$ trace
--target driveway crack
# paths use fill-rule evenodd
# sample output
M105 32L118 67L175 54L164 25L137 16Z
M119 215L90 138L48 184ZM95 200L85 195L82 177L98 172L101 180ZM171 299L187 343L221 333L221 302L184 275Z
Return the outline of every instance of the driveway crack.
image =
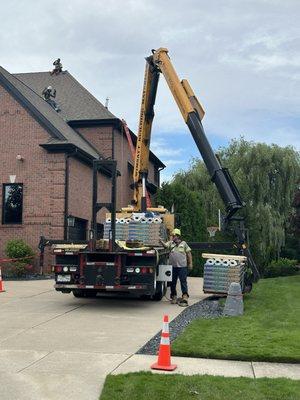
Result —
M39 359L33 362L25 367L18 371L16 372L19 373L25 370L38 363L44 359L50 354L54 352L52 351L49 352L45 355Z
M131 357L133 357L134 354L130 354L127 358L122 361L114 368L108 373L111 374L116 370L123 364L128 361Z
M256 378L256 376L253 364L253 362L251 362L251 366L254 378L255 380Z
M57 315L47 320L33 326L27 329L28 330L38 327L51 321L61 317L80 308L85 306L87 305L83 304L73 308L72 309L65 312Z
M25 333L33 329L49 322L53 320L61 317L75 310L85 306L87 305L83 304L82 304L67 311L63 313L57 315L49 319L38 324L32 326L26 329L24 329L20 332L4 339L5 340L0 341L0 343L1 345L12 337L15 337Z

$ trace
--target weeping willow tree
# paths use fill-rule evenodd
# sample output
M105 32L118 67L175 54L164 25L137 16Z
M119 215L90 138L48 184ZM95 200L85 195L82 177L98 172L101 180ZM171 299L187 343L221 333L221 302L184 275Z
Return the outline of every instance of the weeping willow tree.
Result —
M271 259L279 256L281 250L285 243L285 236L292 211L292 205L295 193L300 181L300 155L291 147L280 147L276 145L271 145L249 142L242 138L238 140L233 140L229 146L220 150L219 156L223 165L228 168L245 202L246 206L242 212L246 219L246 223L249 229L252 248L260 264L264 264ZM199 195L199 206L202 210L202 220L205 226L217 224L217 209L224 209L218 192L212 183L202 160L194 159L188 171L177 174L169 185L180 185ZM189 206L189 212L193 215L193 208ZM194 240L201 240L195 236Z
M186 240L193 241L195 237L199 240L204 240L206 233L205 234L204 206L200 194L188 188L180 182L169 183L163 184L161 190L158 192L156 200L159 204L163 204L166 208L170 210L175 207L175 213L177 218L176 225L181 227L182 234Z

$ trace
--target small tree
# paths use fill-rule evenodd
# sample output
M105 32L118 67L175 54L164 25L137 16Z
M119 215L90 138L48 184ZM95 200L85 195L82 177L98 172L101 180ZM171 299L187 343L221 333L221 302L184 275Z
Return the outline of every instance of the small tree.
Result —
M14 239L7 242L5 249L5 253L8 257L12 259L17 259L11 262L11 266L17 276L23 276L27 270L30 264L31 258L34 254L32 248L24 241L20 239Z

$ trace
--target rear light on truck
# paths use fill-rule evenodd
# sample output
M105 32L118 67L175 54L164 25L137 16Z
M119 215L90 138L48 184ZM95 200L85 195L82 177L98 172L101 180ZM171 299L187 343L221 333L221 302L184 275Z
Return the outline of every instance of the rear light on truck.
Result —
M63 269L61 265L55 265L54 268L54 272L58 273L62 272L62 268Z
M149 267L142 267L141 269L141 273L144 274L153 273L154 269L153 271L153 268Z
M134 272L138 274L140 273L143 274L153 273L154 271L155 270L151 267L127 267L126 270L127 273L134 273Z

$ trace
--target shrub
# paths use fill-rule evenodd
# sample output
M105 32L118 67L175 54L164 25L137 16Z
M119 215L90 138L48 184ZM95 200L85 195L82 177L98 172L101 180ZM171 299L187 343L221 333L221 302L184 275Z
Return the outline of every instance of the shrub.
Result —
M299 272L298 260L293 260L286 258L280 258L277 260L273 260L269 265L265 267L264 272L264 277L267 278L282 276L294 275L295 274Z
M31 263L31 258L34 254L32 248L26 243L22 240L18 239L14 239L6 242L5 252L6 256L13 259L20 259L20 261L17 260L10 262L5 266L4 271L8 276L21 276L26 274L26 273L31 271L32 267Z
M9 241L6 244L5 250L5 254L10 258L22 258L31 256L35 255L31 247L22 240L20 239L14 239Z

